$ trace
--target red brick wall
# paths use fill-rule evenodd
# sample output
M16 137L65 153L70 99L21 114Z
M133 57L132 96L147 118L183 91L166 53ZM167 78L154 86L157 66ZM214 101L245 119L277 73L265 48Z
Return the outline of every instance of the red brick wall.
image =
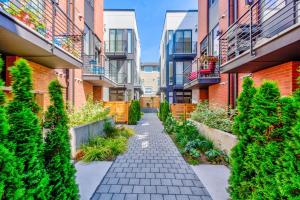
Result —
M296 71L297 67L300 66L300 62L288 62L286 63L272 67L253 73L253 79L255 83L255 86L258 86L262 84L264 80L271 80L276 81L278 85L281 93L281 95L290 95L297 87L296 80L300 73Z
M103 90L102 89L104 88L95 86L93 88L93 97L94 101L98 101L98 102L103 100Z
M209 96L208 95L208 89L199 89L199 99L200 101L204 101L208 100Z
M208 19L207 21L208 15L208 1L204 0L198 0L198 34L198 43L199 43L205 38L208 33Z
M228 81L227 74L221 74L221 80L219 84L215 84L211 86L209 86L208 90L209 100L209 104L210 106L214 106L227 107L228 103Z

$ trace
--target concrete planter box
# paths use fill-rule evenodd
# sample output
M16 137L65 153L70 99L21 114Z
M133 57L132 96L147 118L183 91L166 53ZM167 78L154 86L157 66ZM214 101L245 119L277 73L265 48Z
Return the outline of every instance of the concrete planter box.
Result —
M89 140L97 136L105 136L104 129L103 131L104 125L104 120L100 120L102 121L97 121L92 123L80 126L70 128L69 133L70 133L71 141L71 149L72 157L75 157L76 153L76 152L81 146L82 145L88 143ZM111 119L109 119L110 122L114 124L113 120Z
M228 155L230 151L237 143L237 138L236 136L231 134L217 129L211 128L203 124L193 120L189 120L192 122L196 125L200 133L201 134L205 136L207 138L211 140L218 149L223 150L224 150Z

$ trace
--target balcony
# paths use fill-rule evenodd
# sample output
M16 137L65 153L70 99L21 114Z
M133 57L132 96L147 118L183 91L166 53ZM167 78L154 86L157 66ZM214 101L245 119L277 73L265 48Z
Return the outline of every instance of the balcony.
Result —
M288 61L300 59L300 8L300 2L293 0L280 0L276 1L262 0L253 4L248 11L233 24L229 28L220 38L220 54L221 72L254 72L269 67L281 64Z
M83 76L83 80L84 80L91 83L95 86L102 86L110 88L113 87L117 87L117 83L112 80L111 77L112 77L109 73L109 71L107 67L105 67L105 60L104 56L99 57L99 58L94 55L86 55L82 58L84 58Z
M113 59L126 59L128 55L128 47L127 49L128 41L126 40L118 40L114 41L109 41L105 42L105 54L108 58Z
M193 59L196 57L197 53L197 42L176 42L172 43L169 43L167 46L169 54L172 60L173 59Z
M196 58L198 59L194 60L192 64L184 70L184 89L202 88L206 88L211 85L216 84L220 82L220 74L219 67L216 62L212 60L210 61L206 59L202 58ZM213 57L208 57L209 59Z
M83 33L55 2L50 0L44 0L43 3L37 3L37 1L29 0L2 0L0 3L0 51L7 54L20 56L37 63L41 64L50 68L77 68L82 67L82 39Z

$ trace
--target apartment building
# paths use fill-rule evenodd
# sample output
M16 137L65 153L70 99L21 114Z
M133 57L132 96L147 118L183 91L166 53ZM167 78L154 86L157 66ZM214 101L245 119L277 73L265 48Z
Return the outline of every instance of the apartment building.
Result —
M11 78L8 70L17 58L24 58L28 60L33 72L33 76L34 92L38 103L42 108L46 108L49 104L48 85L51 80L58 78L63 86L65 99L69 104L75 107L79 107L83 105L89 97L100 101L102 97L101 90L98 86L83 79L82 71L85 59L82 52L87 49L87 38L92 38L97 41L94 46L88 48L90 52L88 54L92 53L96 56L101 55L103 43L103 0L88 0L82 1L66 0L62 1L40 0L17 0L13 1L1 1L0 6L0 52L1 56L5 62L5 68L0 77L5 81L5 90L8 96L11 97ZM90 28L89 34L83 34L87 32L86 27Z
M191 103L193 94L191 89L184 89L184 72L188 66L190 66L197 54L198 23L198 10L174 10L166 12L164 25L161 39L160 48L160 55L161 77L161 100L166 99L170 103Z
M151 63L142 63L141 66L141 72L140 74L141 82L143 90L143 96L146 97L153 97L158 95L160 87L160 65L157 63L153 63L155 62Z
M203 82L203 75L209 80L209 75L202 74L194 69L200 69L203 65L202 61L195 62L193 68L193 72L197 74L196 85L194 80L189 80L185 83L185 87L199 92L199 100L208 100L211 105L219 105L225 107L230 106L235 107L237 98L242 89L241 86L244 77L251 76L258 87L265 80L272 80L277 82L282 95L289 95L298 87L296 78L300 75L297 69L300 65L300 30L299 26L300 14L300 6L299 1L289 0L258 0L254 1L248 0L244 1L240 0L199 0L199 27L198 36L199 46L198 57L205 55L219 57L220 80L217 82L211 81L205 88ZM191 73L187 73L186 76L191 76Z
M108 9L104 11L104 35L105 45L106 67L108 73L108 77L117 84L113 87L105 88L106 100L115 101L128 101L139 98L141 91L141 87L139 75L140 75L140 59L141 53L140 46L140 42L137 25L135 10L130 9L126 10L122 9Z

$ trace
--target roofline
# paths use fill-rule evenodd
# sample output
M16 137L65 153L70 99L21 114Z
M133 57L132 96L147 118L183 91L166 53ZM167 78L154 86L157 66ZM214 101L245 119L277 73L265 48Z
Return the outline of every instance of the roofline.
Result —
M135 12L135 9L104 9L104 11L124 11L131 12Z
M141 63L141 67L150 65L157 66L161 65L157 62L143 62L145 63Z
M184 12L198 12L198 10L166 10L166 13L171 13Z

